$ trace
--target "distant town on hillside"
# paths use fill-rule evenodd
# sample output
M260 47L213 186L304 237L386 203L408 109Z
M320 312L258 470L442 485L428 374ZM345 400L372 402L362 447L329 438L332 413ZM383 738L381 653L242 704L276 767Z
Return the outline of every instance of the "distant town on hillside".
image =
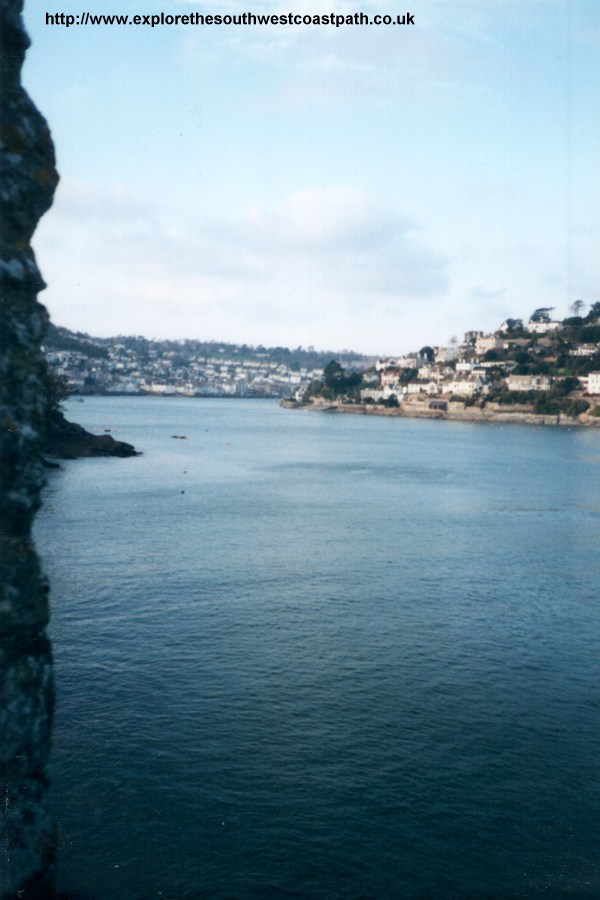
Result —
M595 417L600 415L600 302L593 303L584 315L585 304L579 300L570 307L573 315L560 321L552 318L552 308L536 308L527 321L517 318L504 320L493 332L467 331L462 340L454 339L445 347L423 346L420 350L398 358L383 358L376 361L375 366L360 374L346 370L338 361L332 361L326 366L323 377L313 383L306 392L297 392L294 399L304 404L330 402L349 404L378 404L409 409L414 413L419 402L430 411L448 411L451 406L512 406L527 407L535 415L561 415L576 418L589 412Z
M252 346L200 340L150 340L137 336L98 338L51 324L45 337L43 349L51 370L63 383L68 394L111 394L175 396L226 396L282 398L307 388L322 376L325 365L333 358L352 369L364 369L373 364L376 359L352 352L317 351L312 348L296 348Z
M321 398L352 403L400 404L406 399L443 397L466 402L533 403L537 412L583 412L591 406L585 397L600 395L600 301L587 306L579 299L570 308L572 315L560 321L552 317L552 308L536 308L527 319L506 319L493 332L467 331L461 340L453 338L447 346L426 346L400 357L373 358L348 351L337 353L307 349L270 348L191 340L154 341L139 337L96 338L51 325L43 347L52 372L59 377L68 392L82 394L140 394L166 396L222 396L292 398L301 403Z

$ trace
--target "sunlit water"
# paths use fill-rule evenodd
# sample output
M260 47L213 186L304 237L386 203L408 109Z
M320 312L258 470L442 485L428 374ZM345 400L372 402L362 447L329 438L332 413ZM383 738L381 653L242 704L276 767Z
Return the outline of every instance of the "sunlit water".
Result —
M86 897L131 900L151 898L480 898L600 896L600 431L465 424L295 412L262 401L99 398L69 404L69 415L98 433L106 429L144 451L140 458L72 461L51 474L35 533L51 583L58 700L52 766L52 804L60 826L60 886Z

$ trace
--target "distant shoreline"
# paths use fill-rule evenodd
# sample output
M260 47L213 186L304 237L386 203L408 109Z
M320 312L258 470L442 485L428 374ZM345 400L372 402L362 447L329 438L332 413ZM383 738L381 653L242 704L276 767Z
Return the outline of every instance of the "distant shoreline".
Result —
M506 424L522 424L543 426L600 427L600 418L584 414L571 418L562 413L553 415L535 414L526 407L517 409L513 406L489 403L481 407L477 405L467 406L462 402L448 400L446 409L432 409L424 402L403 402L397 407L388 407L376 404L318 402L306 403L290 400L282 400L280 406L285 409L295 409L315 412L413 418L467 422L484 422Z
M189 400L200 399L205 400L209 399L252 400L269 400L271 401L282 400L281 394L266 395L250 394L246 395L225 393L221 394L195 394L178 392L172 393L146 392L121 392L113 391L101 392L82 393L69 393L65 398L66 401L82 402L89 399L98 397L105 398L117 397L122 398L139 398L168 399L177 398Z

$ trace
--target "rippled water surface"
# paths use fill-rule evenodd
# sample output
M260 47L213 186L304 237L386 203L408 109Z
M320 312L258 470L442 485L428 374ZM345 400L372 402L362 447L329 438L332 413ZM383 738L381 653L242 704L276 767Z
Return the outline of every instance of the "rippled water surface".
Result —
M51 475L35 533L51 582L58 700L52 770L52 809L60 822L60 886L87 898L171 898L480 898L600 896L600 431L466 424L282 411L275 403L259 401L119 398L92 398L69 404L69 415L92 430L111 433L144 451L140 458L71 461Z

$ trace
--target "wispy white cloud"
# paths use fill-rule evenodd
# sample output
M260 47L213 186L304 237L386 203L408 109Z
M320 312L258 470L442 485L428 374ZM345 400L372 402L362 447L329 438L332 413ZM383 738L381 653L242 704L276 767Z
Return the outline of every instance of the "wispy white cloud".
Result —
M438 7L423 6L415 13L418 24L413 27L345 25L338 28L334 26L276 25L222 26L190 29L183 41L183 55L191 74L212 71L226 55L234 69L249 64L270 73L269 95L272 102L299 105L323 105L333 102L372 102L394 105L398 100L443 103L460 91L461 75L485 58L481 37L474 28L460 27L462 13L458 12L447 28L445 24L447 3ZM357 11L355 0L297 0L290 9L295 14L353 16ZM399 8L390 0L369 0L359 6L366 15L389 14L395 18ZM251 7L255 14L289 14L290 6L277 0L260 0ZM224 15L241 14L249 10L243 0L229 0L218 9Z
M494 301L506 296L507 288L503 287L495 289L488 289L479 285L470 291L470 296L477 300Z
M209 323L214 334L233 338L251 334L256 342L272 340L294 344L299 325L306 343L316 343L315 320L322 324L332 315L355 321L345 330L337 325L329 337L346 344L367 309L374 323L395 308L444 294L448 286L448 261L428 245L416 224L392 208L383 208L363 190L336 186L292 192L271 208L254 207L225 218L198 217L196 221L169 221L148 203L129 198L120 186L100 193L86 185L65 183L50 224L40 230L39 249L51 288L47 296L57 321L73 321L73 316L97 308L98 331L140 331L140 322L152 322L157 333L183 335L194 329L200 337ZM73 260L68 271L53 267L53 258Z
M565 53L579 45L594 43L600 28L600 13L585 0L568 4L535 2L523 4L521 0L431 0L410 7L415 16L415 26L298 26L278 25L218 26L190 29L185 38L185 55L192 70L218 64L225 52L237 67L247 62L280 75L271 82L272 96L288 103L324 104L333 100L377 98L379 102L398 102L398 72L402 74L401 90L404 101L433 102L441 105L459 100L467 79L471 79L471 89L475 91L482 72L488 77L494 70L510 72L513 64L515 35L538 50L561 34ZM291 6L278 0L259 0L251 5L254 14L273 14L352 15L358 11L354 0L298 0ZM368 15L383 14L397 15L400 7L391 0L366 0L359 9ZM227 0L218 6L221 14L237 15L249 11L245 0ZM195 5L195 0L183 0L184 4ZM391 84L397 93L388 94Z

